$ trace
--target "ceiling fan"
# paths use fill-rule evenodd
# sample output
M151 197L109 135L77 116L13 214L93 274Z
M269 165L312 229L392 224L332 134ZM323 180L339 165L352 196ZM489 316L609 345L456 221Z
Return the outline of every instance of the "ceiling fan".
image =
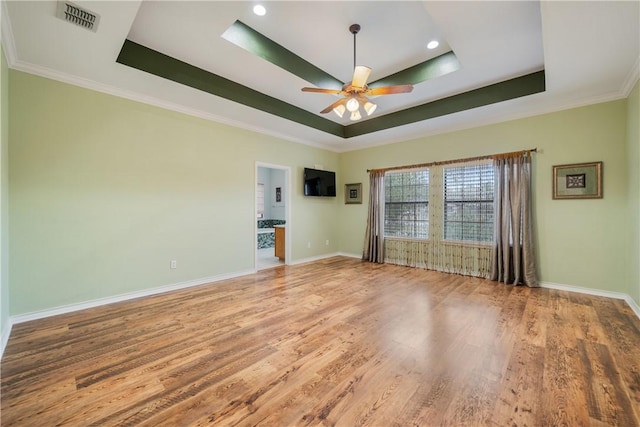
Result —
M351 113L350 118L353 121L361 119L360 108L361 106L368 116L372 114L378 106L367 97L372 96L395 94L412 92L413 86L409 84L403 85L397 85L375 88L369 88L366 84L368 78L371 71L369 67L356 65L356 36L361 28L359 24L353 24L348 28L354 37L354 71L352 81L343 85L341 90L317 88L305 87L301 90L305 92L328 93L342 96L342 98L321 111L321 115L333 111L341 118L347 109Z

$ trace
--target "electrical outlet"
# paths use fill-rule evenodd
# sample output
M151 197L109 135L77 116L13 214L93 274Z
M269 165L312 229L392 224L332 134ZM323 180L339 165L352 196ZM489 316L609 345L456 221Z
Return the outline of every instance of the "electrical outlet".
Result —
M311 246L311 242L309 241L307 244L307 248L309 248L310 250Z
M326 246L330 245L329 244L329 240L327 239L325 243Z
M170 268L172 269L176 269L177 267L177 260L171 260L170 264Z

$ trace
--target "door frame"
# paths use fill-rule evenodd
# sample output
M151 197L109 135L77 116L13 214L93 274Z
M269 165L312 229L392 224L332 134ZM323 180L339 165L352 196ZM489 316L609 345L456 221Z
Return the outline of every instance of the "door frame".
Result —
M258 177L258 168L263 167L261 168L275 169L284 171L284 194L283 201L285 205L285 220L286 224L285 241L285 257L284 264L289 265L291 258L291 238L292 234L291 215L291 202L292 198L291 185L291 167L287 166L274 164L258 161L256 161L254 172L254 196L253 194L254 204L253 215L257 213L257 199ZM257 237L257 218L253 216L254 232L253 246L254 260L254 270L258 272L258 260Z

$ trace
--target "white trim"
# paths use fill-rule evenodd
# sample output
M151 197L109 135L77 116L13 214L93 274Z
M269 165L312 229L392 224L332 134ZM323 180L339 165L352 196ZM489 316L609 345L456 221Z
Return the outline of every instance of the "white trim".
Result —
M290 135L251 125L245 122L233 120L203 111L135 92L66 73L46 67L34 64L21 60L17 57L17 51L6 0L1 0L0 5L0 43L4 49L7 62L9 68L46 78L114 96L180 113L191 116L235 127L297 143L334 152L338 152L336 148L329 145L294 137Z
M635 314L640 320L640 307L628 294L625 299L625 300Z
M0 1L0 44L4 51L4 55L8 65L15 59L15 46L10 21L8 16L7 1ZM12 319L8 316L6 324L2 325L2 329L0 332L0 359L2 358L10 336L13 324Z
M13 325L29 321L72 312L104 305L168 292L248 275L255 274L256 270L239 272L208 277L150 289L79 303L10 317L8 322L1 334L0 349L0 358L3 356ZM581 287L547 282L539 282L541 288L553 289L586 294L624 300L640 320L640 307L629 295L622 293ZM307 263L337 256L342 256L356 258L362 258L357 254L338 252L296 260L289 264L294 265Z
M636 61L634 65L629 72L624 81L621 89L621 93L626 97L628 97L636 83L640 78L640 55Z
M601 95L592 96L587 98L565 102L566 101L559 101L549 105L539 106L534 109L530 109L524 112L518 112L514 113L508 112L488 118L484 117L477 119L469 119L462 122L431 130L425 129L418 135L407 137L394 138L364 145L354 142L350 145L345 145L336 150L339 153L345 153L354 151L399 143L419 140L424 138L447 134L472 129L481 128L502 123L535 117L548 114L595 105L602 103L611 102L626 98L621 90ZM462 114L472 110L465 110L452 114ZM508 100L500 102L510 102Z
M3 355L10 336L13 324L13 322L11 318L9 318L7 324L2 332L0 339L0 359L1 359Z
M81 303L74 304L13 316L10 319L11 324L17 324L29 321L41 319L57 315L64 314L105 305L129 300L137 298L150 296L191 287L202 285L257 273L255 270L248 270L239 272L207 277L154 288L147 289L109 297L101 298Z
M550 282L539 282L540 287L545 288L579 293L610 298L619 299L626 299L627 295L623 293L616 292L596 289L590 288L586 288L578 286L561 284Z
M2 39L1 42L5 52L8 66L11 67L16 61L16 52L15 41L8 12L7 1L1 1L0 6L1 10L0 15L1 35Z
M286 228L285 237L285 255L284 264L289 265L292 255L291 247L292 245L292 223L291 219L292 211L292 173L291 166L279 165L258 161L256 161L254 171L254 208L253 221L256 237L258 232L257 221L255 217L255 213L257 209L257 197L258 175L259 168L274 169L279 170L284 172L284 193L285 215L285 224ZM258 271L258 251L255 239L253 243L254 257L254 269Z
M629 72L619 90L578 100L562 101L523 112L498 115L490 119L484 117L479 121L466 121L432 131L425 129L418 135L400 137L365 145L357 144L346 144L350 139L344 139L338 142L338 146L303 139L223 117L203 111L128 90L105 84L23 61L17 58L15 43L7 10L6 1L2 0L1 29L1 43L4 48L9 68L118 97L199 118L270 136L297 143L338 153L344 153L357 150L382 146L471 129L563 111L601 103L614 101L628 97L636 82L640 77L640 56Z
M322 144L294 137L290 135L270 130L241 121L235 120L209 113L205 111L189 107L176 103L159 99L155 97L97 82L93 80L71 75L45 67L25 62L17 59L13 64L9 63L11 68L20 71L57 81L118 97L199 118L250 131L317 148L321 148L330 151L335 151L335 148Z
M629 306L640 320L640 308L636 302L627 294L623 293L582 287L571 285L567 285L549 282L539 282L540 287L545 288L585 294L609 298L624 300Z
M333 257L340 256L340 252L333 252L335 253L331 253L315 256L304 258L292 261L289 265L296 265L311 262L317 261Z
M362 254L350 253L342 252L338 252L337 255L340 256L348 257L353 258L362 259Z

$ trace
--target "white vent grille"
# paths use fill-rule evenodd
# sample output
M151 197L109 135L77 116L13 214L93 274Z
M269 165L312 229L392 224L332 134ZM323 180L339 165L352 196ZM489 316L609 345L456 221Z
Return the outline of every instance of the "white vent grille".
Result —
M87 10L67 1L58 1L57 6L57 17L74 24L94 32L96 32L100 18L97 14Z

